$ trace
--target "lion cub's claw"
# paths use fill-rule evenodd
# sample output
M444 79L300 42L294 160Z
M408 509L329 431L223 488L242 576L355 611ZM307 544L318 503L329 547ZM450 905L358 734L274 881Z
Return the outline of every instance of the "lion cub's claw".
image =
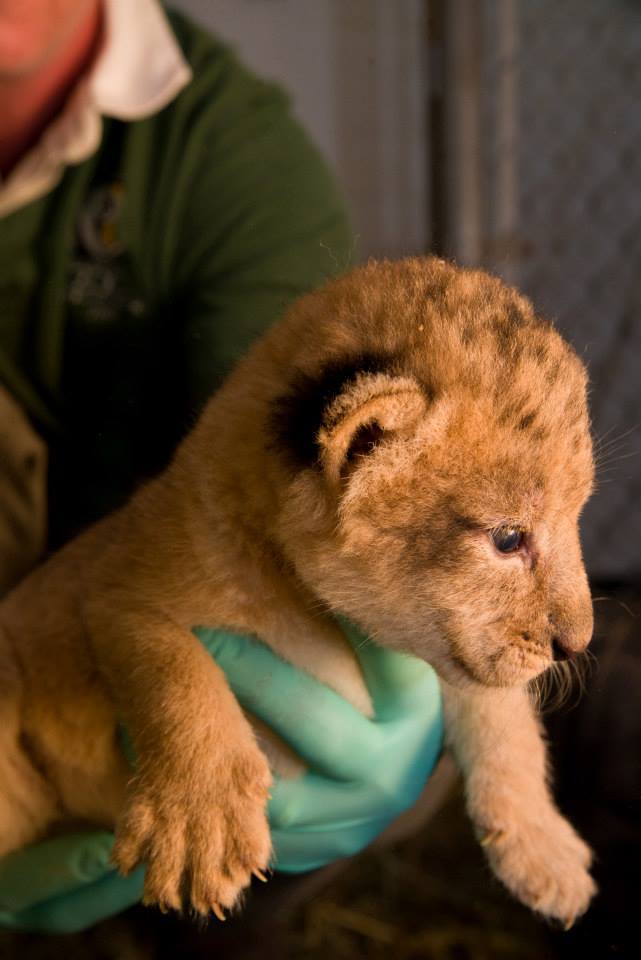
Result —
M535 822L513 822L509 829L505 827L481 830L481 843L496 875L521 902L550 919L560 921L567 931L586 910L597 888L588 870L592 857L590 849L561 815L553 810Z
M143 903L157 905L161 910L190 908L199 915L225 919L225 911L234 908L253 874L263 878L269 863L271 844L265 808L265 800L271 778L267 762L256 747L242 755L218 763L198 777L178 777L162 782L147 774L132 784L130 802L118 826L112 859L119 871L126 875L140 863L146 863Z

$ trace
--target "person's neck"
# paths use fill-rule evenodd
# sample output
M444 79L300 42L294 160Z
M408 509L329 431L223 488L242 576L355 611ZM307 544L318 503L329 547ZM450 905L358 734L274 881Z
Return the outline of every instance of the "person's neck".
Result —
M42 64L32 72L22 76L0 78L0 115L2 119L2 133L0 137L0 174L5 178L34 144L63 107L69 95L94 59L102 37L102 0L89 0L79 20L75 22Z

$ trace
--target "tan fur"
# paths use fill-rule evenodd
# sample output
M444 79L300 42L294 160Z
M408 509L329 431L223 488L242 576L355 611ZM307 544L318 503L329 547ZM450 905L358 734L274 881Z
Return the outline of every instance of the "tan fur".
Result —
M197 623L252 632L288 660L323 679L367 713L372 707L354 656L335 623L333 611L349 616L379 642L429 660L443 678L449 741L466 777L469 810L497 874L522 901L567 923L585 910L595 887L587 871L590 852L555 808L546 781L545 750L525 686L550 665L554 635L569 652L585 649L592 631L591 605L576 523L593 481L584 366L555 331L536 317L529 302L494 278L434 260L370 264L300 301L260 340L213 399L163 475L138 492L127 506L80 537L22 583L0 607L0 659L14 679L3 687L0 763L0 852L41 835L58 818L77 816L117 826L116 863L125 872L144 859L146 901L179 908L184 898L200 913L233 905L252 872L266 867L271 846L263 807L271 778L267 762L222 673L189 631ZM276 429L275 413L304 380L313 383L329 365L374 352L384 357L384 371L357 370L322 412L313 463L300 464ZM527 550L501 556L488 532L508 522L528 530ZM116 720L126 723L140 761L133 777L120 754Z

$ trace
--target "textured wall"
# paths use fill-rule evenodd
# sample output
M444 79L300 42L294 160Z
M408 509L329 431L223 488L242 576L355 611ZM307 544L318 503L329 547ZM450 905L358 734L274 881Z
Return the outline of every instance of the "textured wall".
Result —
M291 94L297 113L334 168L349 205L358 239L354 260L373 255L397 256L423 251L429 242L426 190L427 149L425 119L426 44L423 0L202 0L171 0L172 5L188 13L234 45L244 61L260 74L278 80Z

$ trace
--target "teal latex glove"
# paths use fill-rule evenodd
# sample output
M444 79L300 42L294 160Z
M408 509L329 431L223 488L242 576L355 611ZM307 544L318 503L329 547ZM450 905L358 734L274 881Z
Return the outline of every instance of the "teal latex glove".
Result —
M360 851L399 813L414 804L440 753L442 738L441 699L436 675L425 663L369 645L349 623L343 626L357 652L375 708L376 720L368 720L331 690L280 659L265 646L249 638L219 630L198 628L194 631L225 672L239 701L281 735L306 762L311 770L297 780L276 780L268 810L275 852L275 869L291 873L309 870ZM49 932L75 932L125 909L140 899L144 875L143 867L124 879L108 864L113 838L107 831L65 835L38 844L0 860L0 925Z
M105 918L117 914L141 899L145 868L139 868L127 877L118 875L109 861L114 840L113 834L101 831L66 834L34 845L0 859L0 925L12 928L49 933L73 933L87 928Z
M443 735L440 690L435 673L426 663L371 645L350 623L341 624L357 653L374 706L375 719L370 721L328 688L280 660L264 645L255 643L250 657L246 656L248 639L216 630L196 629L198 636L225 671L241 704L275 730L305 761L311 770L297 780L276 779L268 809L275 854L274 866L277 871L295 873L313 869L364 849L394 818L416 801L440 753Z

